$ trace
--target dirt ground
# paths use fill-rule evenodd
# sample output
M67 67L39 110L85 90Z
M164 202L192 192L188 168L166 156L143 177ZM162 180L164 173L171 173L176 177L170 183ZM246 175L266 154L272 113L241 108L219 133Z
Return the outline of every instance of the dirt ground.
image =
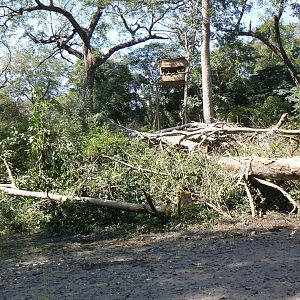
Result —
M189 230L147 235L140 235L130 239L95 236L76 236L71 238L34 236L13 236L0 238L0 299L101 299L105 300L134 299L158 299L162 300L173 299L220 299L300 299L300 217L273 215L257 220L238 224L217 226L210 230L193 227Z

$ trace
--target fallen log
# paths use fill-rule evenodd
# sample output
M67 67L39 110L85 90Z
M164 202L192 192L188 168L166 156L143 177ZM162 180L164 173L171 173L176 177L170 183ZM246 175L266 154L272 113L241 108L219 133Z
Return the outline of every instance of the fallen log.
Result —
M260 157L246 158L239 158L229 157L221 159L219 163L224 170L232 172L242 172L245 176L249 177L251 176L263 179L286 180L300 180L300 157L280 158L264 158Z
M59 202L70 201L77 201L90 203L98 206L121 210L129 212L140 213L146 213L155 215L159 217L167 217L169 210L169 206L165 205L151 207L149 204L143 204L131 203L120 201L110 200L99 198L88 197L68 196L58 194L42 192L24 190L12 187L10 187L6 184L0 184L0 191L12 196L17 196L36 199L46 200Z
M273 196L271 190L277 190L281 195L285 197L291 205L290 213L297 212L299 205L283 188L273 183L265 180L266 179L281 180L300 180L300 157L282 158L264 158L260 157L248 158L241 158L227 157L229 158L224 158L219 161L220 166L225 170L231 172L236 172L240 173L240 177L239 184L244 185L249 201L252 216L255 217L257 213L252 195L251 194L248 186L249 182L254 188L258 189L260 194L264 197L258 207L268 198L272 201Z

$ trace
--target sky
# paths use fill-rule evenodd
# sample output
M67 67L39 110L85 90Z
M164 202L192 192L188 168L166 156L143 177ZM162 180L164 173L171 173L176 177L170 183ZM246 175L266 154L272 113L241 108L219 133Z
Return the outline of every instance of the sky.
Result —
M243 23L247 26L249 25L250 21L253 28L254 28L260 25L263 21L263 19L266 14L266 11L271 7L266 5L262 6L260 5L261 0L254 0L252 8L250 13L245 14L243 18ZM299 24L299 19L293 16L292 15L292 11L290 7L288 7L284 12L282 19L285 23L296 22L294 23L298 22ZM276 13L276 11L273 12ZM271 1L267 2L268 3Z

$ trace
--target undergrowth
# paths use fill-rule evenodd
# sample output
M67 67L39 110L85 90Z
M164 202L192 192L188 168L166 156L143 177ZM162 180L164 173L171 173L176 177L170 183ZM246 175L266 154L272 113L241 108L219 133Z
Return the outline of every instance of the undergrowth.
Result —
M66 234L104 232L110 228L115 230L120 229L125 233L138 228L145 230L163 229L232 218L241 218L249 214L248 201L243 187L237 184L240 174L225 173L219 166L218 161L221 155L279 157L298 154L297 141L270 135L262 135L255 137L241 137L233 139L225 145L208 153L196 152L189 154L173 148L159 149L137 140L127 138L120 133L111 131L105 126L98 126L95 120L90 121L88 130L83 130L78 123L75 131L66 118L48 114L49 107L36 108L37 114L47 111L38 118L33 118L27 131L7 137L1 141L2 155L9 163L17 184L21 188L29 190L39 190L67 195L97 197L134 203L146 204L145 192L147 193L155 205L169 205L172 209L171 222L167 225L150 215L142 215L124 212L71 201L59 203L49 201L32 200L0 194L0 232L27 232L42 231ZM178 212L178 199L182 190L191 193L193 204L182 208L180 216ZM287 184L287 188L294 197L299 199L299 185L296 181ZM16 158L23 154L26 165ZM2 178L6 172L2 164L0 171Z

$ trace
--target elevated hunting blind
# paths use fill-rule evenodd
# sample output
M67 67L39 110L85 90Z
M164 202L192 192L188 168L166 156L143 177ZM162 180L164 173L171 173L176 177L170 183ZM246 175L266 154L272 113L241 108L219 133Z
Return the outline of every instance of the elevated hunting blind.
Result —
M179 57L181 58L171 59L165 59L161 60L158 62L159 70L161 78L161 86L164 87L173 87L184 86L185 82L185 75L187 71L187 68L189 64L187 60L183 57Z

